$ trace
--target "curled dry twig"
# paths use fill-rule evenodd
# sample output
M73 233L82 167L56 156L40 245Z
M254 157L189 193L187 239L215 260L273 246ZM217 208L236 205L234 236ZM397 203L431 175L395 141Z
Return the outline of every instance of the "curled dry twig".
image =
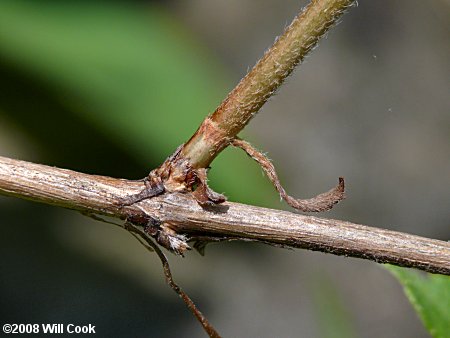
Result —
M288 195L280 182L275 170L274 166L268 158L261 152L256 149L249 143L236 137L231 143L234 146L242 149L260 165L281 196L289 205L298 210L305 212L320 212L329 210L337 203L345 198L345 194L344 179L340 176L338 185L327 192L321 194L309 199L296 199Z

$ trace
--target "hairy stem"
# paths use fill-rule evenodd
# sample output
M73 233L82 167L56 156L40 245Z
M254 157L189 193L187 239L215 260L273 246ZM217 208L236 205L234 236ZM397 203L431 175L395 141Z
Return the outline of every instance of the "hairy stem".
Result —
M229 94L211 116L207 117L196 132L185 145L181 152L193 168L207 168L214 159L247 124L250 120L273 94L293 70L316 45L319 40L328 30L354 2L354 0L313 0L293 21L254 67Z

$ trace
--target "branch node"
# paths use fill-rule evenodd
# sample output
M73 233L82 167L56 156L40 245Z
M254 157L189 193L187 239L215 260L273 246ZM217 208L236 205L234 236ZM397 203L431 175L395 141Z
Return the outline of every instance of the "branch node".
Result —
M137 205L137 208L143 212L138 214L127 212L126 218L126 222L135 226L140 226L147 235L153 237L158 243L169 251L177 255L183 256L186 251L191 249L187 242L188 240L187 236L178 233L171 227L169 223L162 222L158 219L151 216L141 206Z

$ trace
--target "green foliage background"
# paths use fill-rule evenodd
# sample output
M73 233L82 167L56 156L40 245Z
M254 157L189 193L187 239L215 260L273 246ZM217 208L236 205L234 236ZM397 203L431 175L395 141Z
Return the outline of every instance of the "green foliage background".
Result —
M28 79L13 89L8 83L3 90L4 100L10 106L5 108L6 118L18 128L36 136L33 142L45 143L44 152L56 151L53 161L70 161L71 153L64 150L62 144L75 142L68 138L75 135L67 132L77 128L76 136L85 146L76 150L82 162L85 153L92 153L91 144L96 143L96 156L121 163L101 171L106 174L124 175L130 169L141 178L150 169L158 164L180 144L189 138L206 115L212 112L231 87L226 80L225 72L209 53L197 43L163 9L156 6L147 7L142 12L139 7L115 3L39 2L3 1L1 5L0 22L1 55L5 64L4 71L17 72ZM236 153L228 152L215 163L212 184L232 198L247 201L264 202L260 180L249 169L249 161ZM35 85L46 91L35 96L33 102L24 102L25 107L17 107L18 96L22 93L36 91ZM132 162L123 161L115 154L117 150L132 158ZM144 169L138 173L136 162ZM250 189L241 189L244 183ZM79 127L89 129L89 134ZM56 126L55 119L62 122ZM29 88L19 88L25 84ZM77 126L71 124L76 120Z
M450 337L450 279L448 276L425 274L408 269L404 269L394 266L386 266L402 284L406 295L432 336L436 338L446 338Z
M143 177L192 134L206 114L211 113L234 84L229 80L224 67L201 45L163 8L156 5L143 6L118 2L34 1L14 1L2 0L0 6L0 141L13 140L3 155L99 174L137 179ZM26 287L16 281L24 281L18 266L25 261L34 262L41 255L50 255L47 273L70 262L84 267L86 274L96 274L98 267L76 257L52 257L63 249L55 244L49 219L55 218L54 226L63 220L56 211L25 203L3 209L5 231L2 244L3 257L12 252L15 260L2 261L2 271L14 271L10 278L3 281L1 297L5 304L30 307L31 311L20 309L13 311L2 308L0 318L19 323L27 316L36 320L46 321L42 303L48 302L48 312L54 313L60 305L60 315L52 319L63 321L76 316L65 305L69 296L63 292L51 292L55 300L45 300L46 288L60 284L67 285L67 278L52 274L53 285L42 274L27 282L35 286ZM232 200L267 206L280 207L278 197L253 163L238 151L226 150L213 164L210 183L219 191L224 192ZM394 274L405 286L409 298L434 337L449 337L449 278L433 276L427 279L400 269L393 269ZM330 283L320 282L313 289L324 337L348 337L354 335L344 304ZM154 309L148 307L137 292L124 293L122 288L119 293L140 311L151 312L162 322L178 316L180 325L192 319L176 298L172 303L153 294ZM118 310L118 318L134 327L136 333L149 332L145 320L135 315L131 318ZM163 336L177 333L177 328L162 324L156 330ZM117 293L111 285L104 289L105 296ZM37 241L48 250L46 254L38 251ZM112 326L119 335L130 331ZM100 316L87 310L91 321ZM12 291L13 285L20 290L20 297ZM41 294L35 301L31 294ZM77 286L82 282L74 275ZM32 315L35 309L42 314ZM19 242L27 248L17 247ZM26 237L21 233L26 228Z

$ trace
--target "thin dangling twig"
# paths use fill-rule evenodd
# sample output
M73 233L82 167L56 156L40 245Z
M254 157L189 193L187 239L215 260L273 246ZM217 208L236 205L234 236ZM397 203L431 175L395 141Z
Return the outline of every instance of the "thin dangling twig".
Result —
M205 331L210 337L215 338L219 338L221 337L212 325L202 313L196 306L192 300L181 288L174 280L171 272L169 263L166 257L159 247L144 231L139 228L128 222L125 225L126 229L135 237L150 251L154 251L158 256L162 264L164 273L166 280L167 284L177 293L197 319L200 323Z
M174 280L170 268L169 262L159 247L148 235L144 230L127 221L122 225L105 219L93 213L86 212L82 212L82 214L98 221L114 225L127 230L148 250L157 254L162 264L167 284L177 293L198 320L208 335L213 338L219 338L221 337L207 319L196 306L192 300L181 288Z

